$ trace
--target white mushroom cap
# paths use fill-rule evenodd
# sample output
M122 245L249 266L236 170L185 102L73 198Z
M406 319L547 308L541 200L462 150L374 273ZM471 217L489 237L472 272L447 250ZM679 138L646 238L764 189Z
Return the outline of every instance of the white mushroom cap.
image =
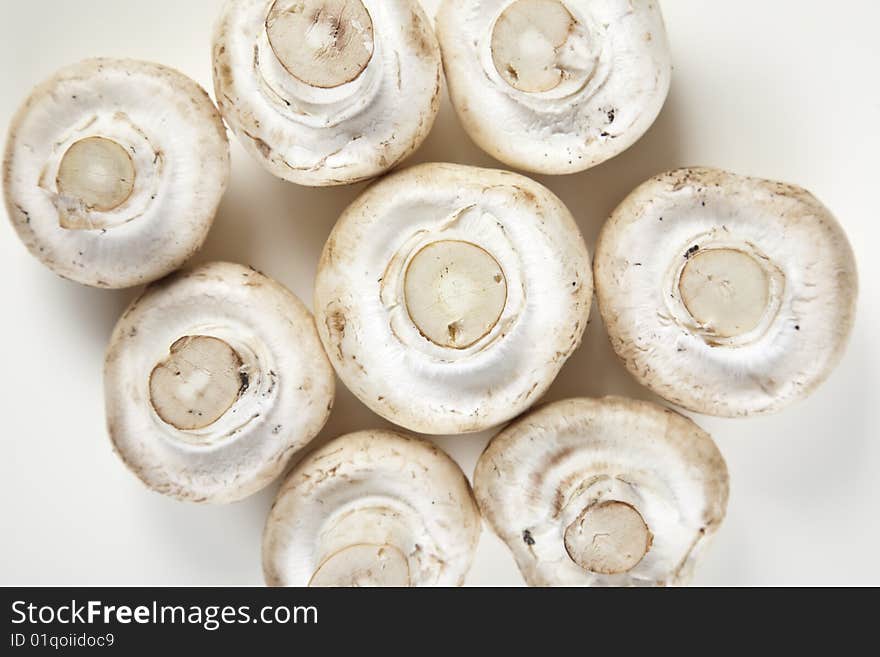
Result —
M449 164L427 164L397 173L373 185L343 213L324 248L316 281L315 302L317 327L333 364L347 387L375 412L397 424L422 433L471 433L504 422L529 407L544 393L579 343L587 322L593 292L588 251L570 213L558 198L540 184L517 174Z
M439 107L441 71L440 52L430 22L416 0L232 0L228 1L216 27L213 50L215 91L222 114L248 151L276 176L303 185L319 186L350 183L373 177L396 165L419 146L430 130Z
M528 171L557 175L582 171L613 157L633 145L652 125L666 100L671 78L671 59L661 12L658 2L623 0L444 0L437 16L437 27L451 99L466 131L481 148L504 163Z
M300 462L280 489L267 521L263 543L263 563L266 582L275 586L461 586L473 559L482 525L468 482L458 466L437 447L426 441L387 431L359 431L332 441Z
M775 411L811 393L830 373L843 353L853 323L857 293L857 275L853 252L840 225L823 205L802 188L710 169L684 169L660 175L637 188L616 210L601 232L595 262L595 276L600 310L614 348L634 377L663 397L693 411L722 416L738 416Z
M3 166L6 207L12 224L31 253L60 276L88 285L107 288L128 287L150 282L178 268L203 244L226 186L229 173L229 147L221 117L203 89L183 74L158 64L130 60L90 59L63 69L34 90L11 122Z
M651 403L614 397L599 399L571 399L543 406L512 423L494 438L479 459L474 476L474 489L480 510L499 537L508 544L527 583L534 586L672 585L686 582L701 551L724 518L728 497L728 475L724 460L709 435L684 416Z
M311 314L295 296L279 284L251 268L229 263L212 263L173 275L148 287L144 294L133 302L115 327L105 361L105 400L109 433L119 457L147 486L161 493L188 501L220 503L239 500L263 488L282 472L288 461L318 433L327 420L334 398L335 378L317 336Z

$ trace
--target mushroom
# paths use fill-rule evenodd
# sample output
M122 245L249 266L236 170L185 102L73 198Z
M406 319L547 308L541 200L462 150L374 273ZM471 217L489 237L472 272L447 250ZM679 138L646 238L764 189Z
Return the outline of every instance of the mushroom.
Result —
M270 586L461 586L473 559L481 528L480 517L465 475L447 455L429 442L388 431L360 431L333 440L298 464L280 489L267 521L263 542L263 564L266 581Z
M226 3L215 32L213 48L215 90L221 112L246 149L276 176L301 185L320 186L352 183L375 176L395 166L417 148L429 133L440 104L441 56L431 25L417 0L232 0Z
M772 412L808 395L829 375L843 353L853 323L857 293L857 273L852 250L840 225L829 211L807 191L792 185L744 177L711 168L676 170L653 178L639 187L617 208L602 230L597 247L595 275L599 307L615 351L638 380L665 399L696 412L730 417Z
M710 436L686 417L651 403L615 397L599 399L572 399L549 404L518 419L493 438L475 466L474 488L479 508L497 535L508 544L527 583L533 586L672 585L686 583L702 550L724 518L728 497L728 475L724 460Z
M451 100L467 133L481 148L500 161L523 170L551 174L566 174L582 171L614 157L634 144L654 122L666 99L671 79L671 58L661 11L658 2L615 0L444 0L437 15L437 28Z
M211 263L176 274L154 284L130 305L115 327L107 353L104 374L108 430L115 450L124 462L150 489L185 501L221 503L239 500L263 488L282 472L289 460L321 430L333 404L335 379L315 331L313 318L303 304L281 285L253 269L231 263Z
M543 186L518 174L450 164L425 164L391 175L369 188L342 215L327 241L320 261L315 290L316 321L320 335L337 372L348 388L376 413L410 430L434 434L475 432L505 421L525 410L544 393L581 340L589 314L593 286L588 252L573 218L561 201Z
M21 240L33 255L59 275L86 285L104 288L124 288L150 282L180 267L202 245L212 224L229 176L229 146L221 118L205 91L182 73L157 64L130 60L90 59L63 69L35 89L16 114L10 126L3 167L7 213Z

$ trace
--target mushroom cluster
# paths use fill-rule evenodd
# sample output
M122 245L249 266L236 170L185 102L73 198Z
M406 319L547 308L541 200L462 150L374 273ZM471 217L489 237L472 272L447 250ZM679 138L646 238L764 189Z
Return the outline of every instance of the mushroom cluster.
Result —
M857 266L843 229L828 209L802 188L706 168L680 169L651 178L622 202L601 230L593 265L577 224L563 202L544 186L519 174L455 164L424 164L387 176L364 191L339 217L320 258L314 292L315 317L289 290L252 268L220 261L173 273L203 244L228 181L230 152L223 119L250 153L273 175L305 186L335 185L367 180L392 169L423 142L435 121L444 66L452 101L465 129L486 152L513 167L552 175L583 171L620 153L647 132L665 103L673 67L659 3L628 0L443 0L437 19L438 39L417 0L227 0L212 40L216 105L194 81L162 65L130 60L93 59L65 68L33 91L11 123L3 164L6 208L17 234L30 252L62 277L104 289L150 284L117 321L106 355L104 373L107 428L116 454L150 489L182 500L225 504L251 495L276 479L322 430L333 406L336 374L362 403L396 425L427 434L469 434L513 421L493 438L475 466L473 491L457 463L430 442L386 430L361 431L336 438L301 459L282 485L264 527L263 564L267 584L305 586L449 586L463 583L474 556L483 516L508 546L530 585L671 585L684 583L726 514L729 484L725 461L711 437L691 420L657 404L614 397L560 401L532 410L580 343L589 319L594 279L600 311L614 349L637 380L666 400L694 412L731 417L776 411L815 390L841 358L853 323L857 293Z
M64 68L36 88L21 107L11 124L2 168L8 216L22 241L33 255L59 275L83 284L105 288L123 288L151 282L180 267L204 243L229 176L229 147L223 122L206 92L183 74L158 64L122 59L92 59Z

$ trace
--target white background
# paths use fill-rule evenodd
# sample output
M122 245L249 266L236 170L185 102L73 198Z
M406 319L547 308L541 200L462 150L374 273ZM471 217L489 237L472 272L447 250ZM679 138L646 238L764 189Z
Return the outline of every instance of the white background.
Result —
M880 242L880 38L880 3L872 1L743 0L720 2L670 0L662 2L676 66L670 98L653 129L627 153L586 173L560 178L538 177L571 207L591 249L603 220L631 189L653 174L682 165L706 165L797 183L810 189L836 213L851 238L860 266L861 293L856 327L846 357L829 381L811 398L775 416L743 420L694 418L714 435L729 464L732 490L727 520L697 573L696 584L880 584L876 558L880 536L880 455L877 333L880 328L880 257L870 250ZM137 291L99 291L61 280L30 258L6 220L0 223L0 334L2 338L0 490L0 584L261 584L260 532L276 487L228 507L191 506L148 492L113 456L105 433L101 376L103 351L116 319ZM135 57L172 65L211 89L210 37L220 0L44 0L40 2L0 0L0 130L32 87L60 67L89 56ZM278 279L310 304L317 258L337 215L364 187L307 190L266 175L233 140L233 181L199 261L222 259L249 263ZM548 399L611 393L651 399L615 359L595 312L582 345L549 392ZM411 162L440 161L499 166L469 142L446 100L433 132ZM506 548L486 529L468 583L474 585L515 585L522 581ZM385 425L340 385L336 408L318 443L352 430ZM489 434L436 439L470 474Z

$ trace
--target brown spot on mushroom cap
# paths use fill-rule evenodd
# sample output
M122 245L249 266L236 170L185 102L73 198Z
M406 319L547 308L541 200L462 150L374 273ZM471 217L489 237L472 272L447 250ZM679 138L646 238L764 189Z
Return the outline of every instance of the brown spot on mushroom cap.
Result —
M415 50L419 56L427 58L435 55L438 47L437 42L432 32L430 25L423 20L419 10L415 10L411 13L408 32L409 38Z
M340 337L344 335L346 327L346 318L344 312L340 308L332 311L329 317L329 323L328 325L332 332L338 334Z
M252 135L248 133L245 133L252 141L257 150L262 156L267 159L271 159L272 155L272 147L259 137Z

